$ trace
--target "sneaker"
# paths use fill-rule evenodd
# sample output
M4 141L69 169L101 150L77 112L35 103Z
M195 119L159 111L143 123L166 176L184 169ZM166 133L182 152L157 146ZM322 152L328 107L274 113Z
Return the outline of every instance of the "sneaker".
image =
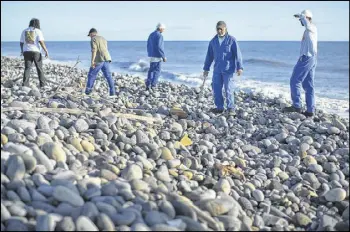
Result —
M305 115L307 117L313 117L314 115L314 113L305 111L304 113L303 111L303 115Z
M215 114L219 114L225 112L223 111L225 110L221 109L214 108L209 111Z
M302 113L301 108L297 108L293 106L288 106L290 107L285 107L283 110L283 112L289 113L290 112L295 112Z

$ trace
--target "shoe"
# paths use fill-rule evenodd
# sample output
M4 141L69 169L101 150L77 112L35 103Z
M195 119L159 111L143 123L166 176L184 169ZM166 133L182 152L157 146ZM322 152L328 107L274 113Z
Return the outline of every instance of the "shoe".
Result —
M223 108L222 110L220 109L214 108L209 111L216 114L224 113L222 112L224 112Z
M304 113L303 111L303 115L305 115L307 117L313 117L314 115L314 113L305 111Z
M295 112L302 113L302 112L301 108L297 108L293 106L288 106L290 107L285 107L283 110L283 112L289 113L290 112Z

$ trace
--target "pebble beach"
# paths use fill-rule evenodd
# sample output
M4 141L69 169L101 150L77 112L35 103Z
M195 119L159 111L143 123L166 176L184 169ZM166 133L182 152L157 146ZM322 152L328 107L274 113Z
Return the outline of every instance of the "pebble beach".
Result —
M47 86L40 89L35 67L32 71L29 88L21 86L24 66L22 59L1 56L1 231L220 231L349 231L349 119L318 110L312 119L298 113L282 113L282 109L290 104L289 99L266 96L261 93L239 91L235 93L236 115L213 115L209 110L214 107L211 89L205 85L202 93L200 88L160 81L156 91L145 91L144 79L135 76L113 73L118 96L108 97L108 85L102 76L98 77L91 97L84 94L87 71L70 65L48 63L43 66L48 81Z

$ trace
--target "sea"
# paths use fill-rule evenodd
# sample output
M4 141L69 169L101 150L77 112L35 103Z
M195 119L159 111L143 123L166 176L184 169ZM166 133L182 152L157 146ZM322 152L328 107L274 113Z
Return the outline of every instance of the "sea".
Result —
M240 77L235 77L236 90L261 92L272 97L285 97L290 100L289 82L294 67L299 57L300 42L296 41L238 41L243 57L244 74ZM315 77L316 109L321 109L330 113L335 113L343 117L349 118L349 42L318 42L318 60ZM200 86L202 82L202 72L209 41L164 41L167 62L162 64L162 72L160 80L191 86ZM146 41L109 41L108 46L112 59L111 68L113 72L124 74L130 74L130 78L137 76L146 78L149 65L149 61L147 57ZM47 41L46 43L50 57L44 60L44 63L62 63L74 66L78 57L80 61L78 68L88 69L91 57L90 41L61 41L57 42ZM1 56L19 57L20 53L19 42L1 42ZM210 84L211 80L206 83Z

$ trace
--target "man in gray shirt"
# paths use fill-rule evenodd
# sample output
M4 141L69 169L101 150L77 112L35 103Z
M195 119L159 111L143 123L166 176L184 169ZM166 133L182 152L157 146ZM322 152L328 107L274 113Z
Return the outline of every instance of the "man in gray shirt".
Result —
M301 25L305 27L305 30L302 39L301 43L300 56L297 63L294 68L292 76L290 80L291 96L293 104L292 106L284 108L284 112L302 112L301 107L301 85L305 91L305 95L307 110L303 114L308 117L312 117L314 114L315 106L314 85L314 81L315 71L317 63L317 28L312 22L313 15L310 10L305 10L300 14L295 14L294 17L299 18Z

